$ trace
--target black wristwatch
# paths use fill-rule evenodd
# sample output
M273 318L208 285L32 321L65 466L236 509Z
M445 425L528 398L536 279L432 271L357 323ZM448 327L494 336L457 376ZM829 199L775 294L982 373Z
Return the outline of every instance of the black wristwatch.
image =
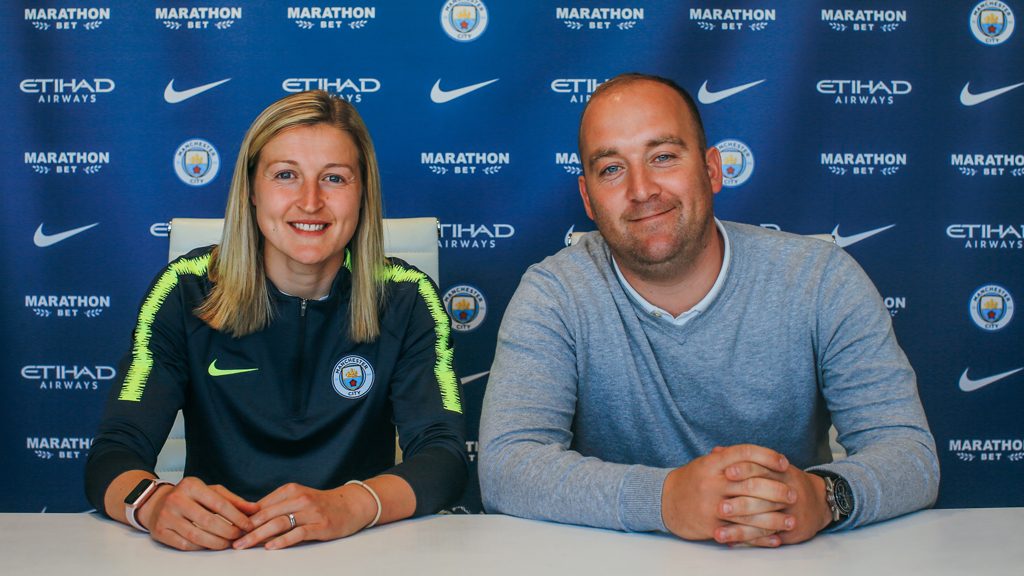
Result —
M161 485L173 485L173 483L158 479L147 478L140 481L130 493L126 497L124 501L126 518L133 527L144 532L149 532L138 520L136 513L142 506L156 491Z
M855 503L853 493L849 483L840 475L830 472L822 470L812 470L811 473L822 477L825 483L826 493L826 500L832 515L832 525L836 524L847 519L853 512Z

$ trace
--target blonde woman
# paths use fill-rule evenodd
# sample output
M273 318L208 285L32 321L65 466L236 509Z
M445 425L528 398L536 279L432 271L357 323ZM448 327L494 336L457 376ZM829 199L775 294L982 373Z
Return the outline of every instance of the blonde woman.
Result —
M122 364L86 466L86 492L92 503L110 517L149 532L153 539L181 550L290 546L305 540L331 540L379 524L437 511L460 494L467 476L461 395L453 364L448 318L429 277L404 262L383 257L381 185L372 140L354 107L320 90L287 96L270 105L254 121L242 142L229 193L222 244L193 251L168 265L152 284L141 307L131 347ZM178 409L185 413L187 452L184 479L175 486L157 481L152 469ZM394 432L396 425L405 461L394 466Z

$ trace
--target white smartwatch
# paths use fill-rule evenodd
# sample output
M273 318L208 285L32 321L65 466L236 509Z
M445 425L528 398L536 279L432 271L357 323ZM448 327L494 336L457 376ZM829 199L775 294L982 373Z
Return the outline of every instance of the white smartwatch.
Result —
M173 483L158 479L146 478L139 482L131 492L126 497L124 501L125 505L125 514L128 521L134 528L144 532L150 532L138 520L136 516L137 512L143 505L156 491L161 485L173 485Z

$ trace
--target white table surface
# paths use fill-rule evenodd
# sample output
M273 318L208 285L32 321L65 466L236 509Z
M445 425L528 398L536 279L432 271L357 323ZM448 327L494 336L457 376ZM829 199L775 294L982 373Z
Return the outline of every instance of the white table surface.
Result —
M347 539L270 552L262 550L181 553L155 543L145 535L94 514L0 514L0 574L14 576L39 574L159 576L238 575L308 576L369 574L415 576L466 574L493 575L590 575L693 574L808 575L1005 575L1024 576L1024 508L931 510L845 533L820 535L808 543L776 549L730 548L711 543L686 542L661 534L632 534L519 519L500 515L434 516L378 527Z

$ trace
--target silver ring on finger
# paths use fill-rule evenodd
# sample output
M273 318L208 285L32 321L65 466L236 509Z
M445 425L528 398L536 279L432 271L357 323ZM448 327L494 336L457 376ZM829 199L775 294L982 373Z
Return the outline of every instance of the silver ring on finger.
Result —
M289 513L287 516L288 519L290 524L290 528L288 529L293 529L295 528L297 524L296 519L294 513Z

